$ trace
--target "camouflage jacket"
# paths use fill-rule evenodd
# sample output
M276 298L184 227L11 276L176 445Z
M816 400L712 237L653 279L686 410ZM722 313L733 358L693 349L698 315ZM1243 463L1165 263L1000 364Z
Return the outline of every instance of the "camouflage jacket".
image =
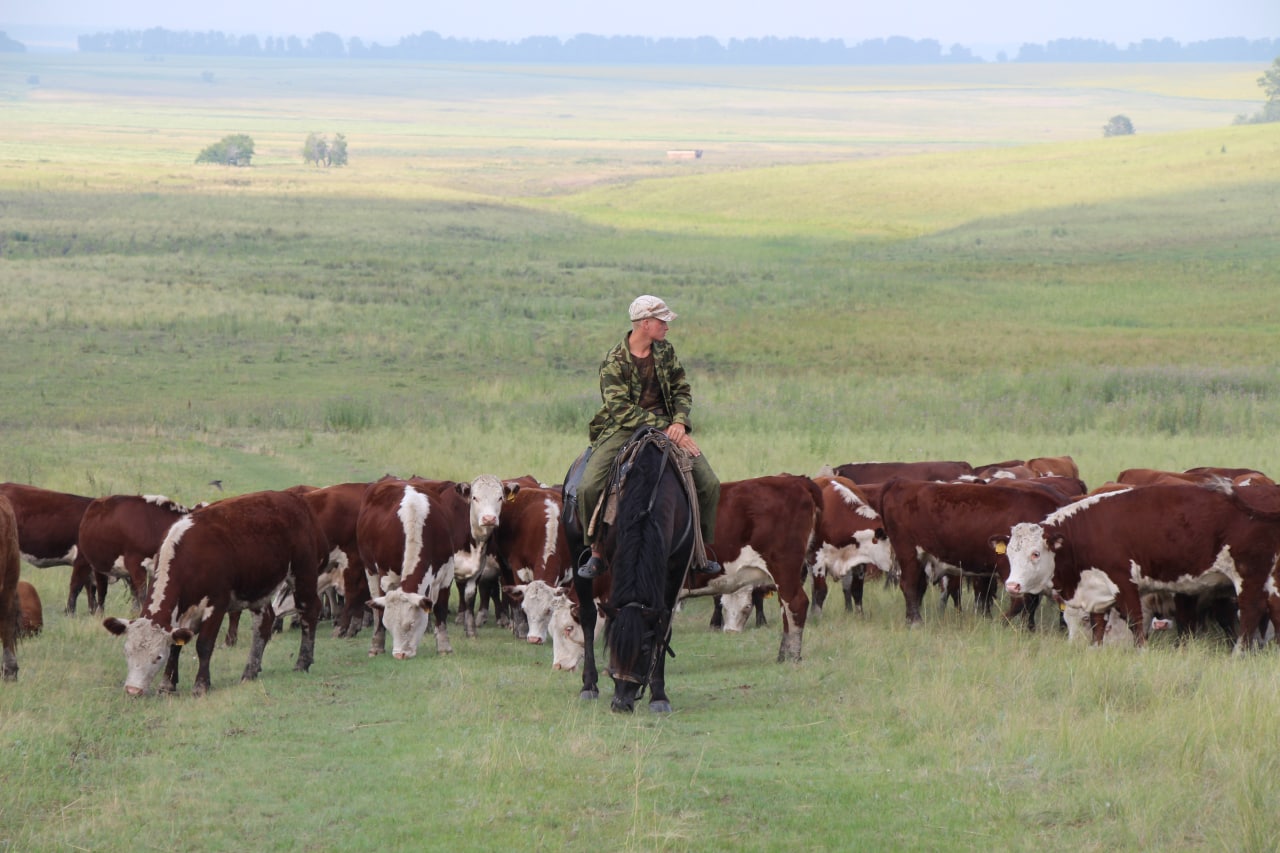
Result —
M600 388L603 405L589 424L589 439L594 447L623 429L629 433L644 425L652 425L664 429L672 423L681 423L692 432L689 415L692 403L691 389L684 370L671 344L665 341L655 341L652 346L654 365L666 411L670 414L670 418L662 418L639 407L641 384L639 372L628 346L628 337L624 338L607 353L600 367Z

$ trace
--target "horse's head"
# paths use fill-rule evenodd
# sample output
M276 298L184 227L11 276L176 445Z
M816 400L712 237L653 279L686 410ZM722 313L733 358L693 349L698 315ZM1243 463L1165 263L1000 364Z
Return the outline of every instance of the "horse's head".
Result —
M601 605L608 618L609 673L615 682L615 693L611 708L615 711L632 712L634 703L643 688L649 685L656 654L662 654L661 650L657 648L660 630L665 629L663 614L660 610L634 603L619 607Z

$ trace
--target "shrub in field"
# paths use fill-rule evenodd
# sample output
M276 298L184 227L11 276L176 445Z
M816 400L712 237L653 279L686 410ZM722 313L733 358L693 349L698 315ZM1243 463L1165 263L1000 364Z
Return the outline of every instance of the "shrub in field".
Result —
M1135 131L1131 120L1126 116L1121 114L1112 117L1103 128L1104 134L1107 137L1129 135L1133 135Z
M246 134L232 134L224 137L218 142L210 145L201 151L196 159L195 163L212 163L236 166L249 166L254 152L254 141Z

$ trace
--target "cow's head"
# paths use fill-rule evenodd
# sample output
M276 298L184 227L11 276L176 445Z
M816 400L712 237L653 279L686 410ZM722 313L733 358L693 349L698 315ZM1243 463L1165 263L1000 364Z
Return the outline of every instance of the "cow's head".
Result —
M432 602L421 594L409 593L399 589L391 589L381 596L374 598L369 604L382 609L382 619L384 627L391 635L393 648L392 654L395 659L402 660L416 656L419 644L427 628Z
M553 650L553 670L570 671L575 670L585 657L585 648L584 633L581 625L577 607L573 605L565 598L563 602L558 604L553 611L549 627Z
M113 618L104 619L104 627L113 634L125 637L124 650L128 669L124 689L129 695L138 696L147 692L156 676L166 664L172 645L180 646L190 641L194 635L190 629L183 628L170 631L146 617L128 620Z
M527 640L530 644L541 645L548 633L552 615L559 599L563 599L567 605L568 600L563 589L551 586L540 580L534 580L528 583L510 586L504 588L513 599L518 601L528 620L528 631Z
M1013 527L1009 536L996 535L990 538L989 543L996 554L1006 554L1011 571L1005 586L1011 595L1041 594L1050 592L1053 588L1056 554L1063 548L1064 540L1060 534L1048 535L1043 526L1037 523L1020 523Z
M494 475L481 475L469 483L457 483L456 488L460 495L469 500L470 508L470 522L472 537L478 543L485 542L499 523L503 501L513 499L521 487L516 483L504 483Z
M839 547L824 541L816 551L811 569L815 576L828 576L839 582L851 573L860 578L868 567L873 567L885 574L893 573L893 555L888 539L883 527L854 530L847 545Z

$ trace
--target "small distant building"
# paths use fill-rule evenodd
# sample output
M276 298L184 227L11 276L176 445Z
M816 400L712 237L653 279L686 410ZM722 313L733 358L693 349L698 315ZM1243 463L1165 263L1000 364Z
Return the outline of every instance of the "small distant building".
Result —
M667 151L667 158L670 160L689 160L700 159L703 153L703 149L672 149Z

